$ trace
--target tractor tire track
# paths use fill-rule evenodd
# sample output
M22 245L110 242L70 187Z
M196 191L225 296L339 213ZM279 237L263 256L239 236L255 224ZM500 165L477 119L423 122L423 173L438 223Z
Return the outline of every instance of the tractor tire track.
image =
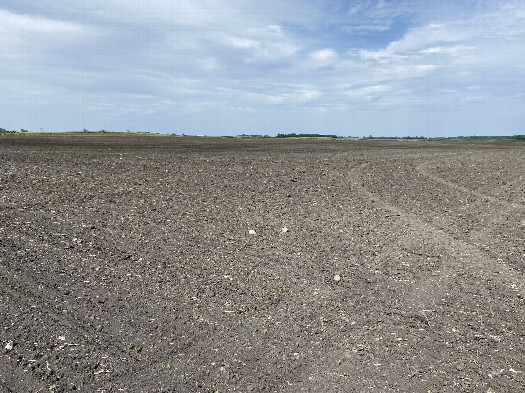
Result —
M422 237L433 239L439 243L446 244L450 249L452 258L445 259L439 273L431 276L413 286L412 293L420 294L419 300L415 302L416 296L407 296L414 299L414 307L421 309L432 308L435 302L447 295L448 289L451 285L456 274L461 271L467 271L475 276L487 276L494 277L501 285L509 287L514 284L521 293L525 293L525 283L523 279L523 275L502 261L495 258L489 253L461 239L456 238L417 216L389 203L385 202L382 196L367 190L366 183L360 175L369 164L364 163L352 172L356 181L351 185L357 189L359 193L375 204L379 205L395 214L409 226L414 227Z
M467 235L461 236L462 240L472 246L477 248L483 253L498 261L506 257L506 262L518 271L525 272L524 260L525 254L525 235L518 230L515 235L523 237L514 239L504 238L502 239L497 231L498 228L509 228L509 224L518 218L525 216L525 206L519 203L508 202L495 197L472 190L449 181L431 172L428 168L432 161L428 161L419 164L415 167L416 171L433 181L452 189L457 190L468 195L473 195L484 201L488 201L492 204L489 215L483 221L483 225L481 225ZM507 249L516 249L517 256L510 255L504 256L502 252L496 252L492 249L500 247L507 242Z

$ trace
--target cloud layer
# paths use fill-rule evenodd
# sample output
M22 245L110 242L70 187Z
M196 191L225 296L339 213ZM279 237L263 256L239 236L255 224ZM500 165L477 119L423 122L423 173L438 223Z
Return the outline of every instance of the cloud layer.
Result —
M88 129L142 130L219 135L247 133L314 132L348 135L491 135L525 133L525 6L523 2L445 1L441 2L361 0L349 3L342 1L291 1L183 0L91 1L87 4L70 0L0 2L0 81L4 93L0 99L1 127L11 129L49 130Z

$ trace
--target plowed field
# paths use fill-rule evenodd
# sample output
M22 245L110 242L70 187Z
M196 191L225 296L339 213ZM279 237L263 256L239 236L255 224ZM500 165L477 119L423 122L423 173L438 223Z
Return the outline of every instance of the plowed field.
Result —
M458 392L525 392L525 144L515 142L246 139L94 134L0 136L0 392L8 392Z

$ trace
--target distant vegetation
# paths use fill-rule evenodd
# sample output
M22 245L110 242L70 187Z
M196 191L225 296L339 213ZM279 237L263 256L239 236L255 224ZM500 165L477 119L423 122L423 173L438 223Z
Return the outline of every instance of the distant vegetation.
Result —
M525 141L525 135L521 134L509 136L468 136L446 137L407 136L403 137L392 136L386 137L369 135L364 137L356 137L350 136L344 137L333 134L303 133L279 133L274 137L269 135L255 134L243 134L237 135L237 138L312 138L335 139L350 139L405 140L492 140L518 140ZM169 134L145 131L133 131L127 130L126 133L137 134L183 136L195 136L193 135L177 134L173 133ZM0 134L25 134L30 132L24 128L18 131L0 128ZM68 131L65 133L120 133L117 131L109 131L105 130L91 131L84 129L81 131ZM55 134L52 132L43 132L41 128L41 131L34 134ZM228 136L230 139L235 137Z
M12 131L7 130L2 128L0 128L0 134L12 134L23 133L27 133L28 131L29 130L22 129L19 131L12 130Z
M379 137L371 136L361 138L363 139L381 139L418 140L525 140L525 135L515 135L511 136L468 136L446 137L429 137L419 136L411 137L413 136L399 137Z
M304 134L298 134L294 133L284 134L279 133L276 137L279 138L340 138L339 136L335 135L327 135L314 133Z
M241 134L237 136L243 138L270 138L272 137L268 135L252 134Z
M488 139L510 139L525 140L525 135L515 135L511 136L470 136L464 137L466 136L461 136L454 138L448 138L451 139L475 139L479 140Z

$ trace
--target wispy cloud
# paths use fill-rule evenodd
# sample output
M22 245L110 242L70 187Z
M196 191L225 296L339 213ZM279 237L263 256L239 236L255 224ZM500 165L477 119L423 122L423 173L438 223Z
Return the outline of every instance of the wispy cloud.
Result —
M349 90L345 92L346 95L354 99L361 100L370 101L376 98L383 96L392 90L392 87L388 85L374 85L372 86L368 86Z
M80 24L72 22L51 19L40 16L33 16L25 14L18 14L5 10L0 9L0 55L14 57L26 57L52 49L56 50L74 42L82 36L85 32L84 27Z
M276 25L272 25L266 29L246 31L241 35L220 34L216 42L237 51L237 53L231 53L230 56L240 56L246 62L270 62L279 61L285 58L292 56L297 52L299 48L279 30L276 29Z

